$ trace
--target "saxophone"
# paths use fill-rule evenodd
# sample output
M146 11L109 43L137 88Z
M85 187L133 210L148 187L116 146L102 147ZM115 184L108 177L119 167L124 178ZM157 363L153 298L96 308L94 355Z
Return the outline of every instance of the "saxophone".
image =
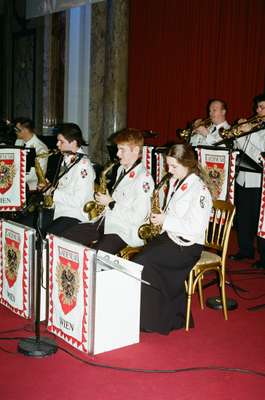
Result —
M40 164L39 159L44 158L49 158L51 155L60 153L59 149L55 149L48 152L40 153L40 154L36 156L34 165L35 167L35 171L38 181L38 187L40 187L40 193L44 192L43 193L43 207L46 208L51 208L53 204L53 195L49 194L45 194L45 190L49 185L50 187L50 183L47 182L44 172Z
M144 224L139 227L138 232L138 236L146 243L154 238L160 234L162 227L159 225L155 225L150 222ZM161 212L160 203L159 192L163 185L170 179L171 175L171 174L167 173L161 180L156 187L153 192L151 202L151 213L158 214L162 213Z
M88 218L89 220L93 220L99 217L103 212L105 208L105 206L100 204L95 201L87 201L84 206L83 211L88 214ZM95 188L95 192L100 192L98 193L106 194L107 192L107 175L108 173L113 167L118 162L114 162L106 165L101 174L100 177L99 185Z

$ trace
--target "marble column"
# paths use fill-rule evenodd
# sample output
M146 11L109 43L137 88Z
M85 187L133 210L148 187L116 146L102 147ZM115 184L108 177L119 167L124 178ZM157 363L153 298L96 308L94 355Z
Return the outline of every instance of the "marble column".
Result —
M65 65L64 67L65 59L65 29L66 19L65 12L62 12L50 15L45 17L44 32L44 57L43 66L44 70L43 75L43 132L47 133L51 127L63 120L64 98L64 73Z
M99 162L105 162L108 158L108 153L107 149L108 139L112 134L126 127L127 123L127 81L128 59L128 39L129 9L128 0L108 0L105 2L92 5L91 56L91 76L90 85L91 89L90 96L91 100L90 107L90 128L91 132L90 149L90 154L93 159Z
M106 38L107 20L107 10L106 1L97 3L91 5L91 26L90 55L91 59L90 64L90 77L89 122L90 137L89 140L89 149L88 149L90 157L94 162L101 163L103 159L103 141L104 123L103 125L104 117L104 86Z

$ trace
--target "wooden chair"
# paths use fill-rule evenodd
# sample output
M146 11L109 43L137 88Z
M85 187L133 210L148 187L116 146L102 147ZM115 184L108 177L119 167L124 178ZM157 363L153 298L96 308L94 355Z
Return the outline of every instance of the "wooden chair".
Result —
M187 285L187 293L188 297L187 302L186 325L186 332L189 328L191 305L191 300L197 286L198 284L199 297L201 309L205 308L203 304L202 281L204 274L209 271L215 271L218 275L220 286L222 305L225 320L228 320L225 287L225 268L229 238L235 211L235 206L225 201L219 200L214 200L212 214L206 233L205 240L205 248L199 260L192 269L189 275Z

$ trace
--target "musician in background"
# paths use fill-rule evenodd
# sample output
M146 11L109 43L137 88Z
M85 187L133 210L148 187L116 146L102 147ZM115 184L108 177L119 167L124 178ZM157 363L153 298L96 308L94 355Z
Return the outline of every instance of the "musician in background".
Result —
M36 155L40 155L40 154L48 152L48 148L38 137L35 132L33 121L27 118L17 118L16 121L16 131L17 139L15 143L16 146L22 146L28 148L34 148L36 151ZM26 177L26 182L29 188L29 192L38 190L37 189L38 180L36 175L35 168L31 167L29 172L27 172ZM47 159L43 157L40 161L41 168L46 174L47 164Z
M53 222L47 227L42 229L47 232L59 235L65 230L79 223L87 221L87 215L83 210L85 202L93 199L95 174L92 164L84 152L81 146L84 143L81 130L78 125L71 123L65 123L56 127L57 133L57 147L63 155L61 166L57 182L54 182L54 186L43 194L53 197L53 207L54 211Z
M255 256L255 251L254 244L257 231L261 198L261 193L262 173L241 171L240 170L236 179L235 193L236 215L236 223L239 251L235 254L228 257L233 260L253 259ZM241 150L259 164L260 160L260 154L265 151L265 130L264 128L239 138L235 139L235 147ZM254 107L257 117L265 117L265 94L257 95L253 100ZM265 269L265 240L258 237L257 244L260 260L253 264L254 267ZM239 123L247 122L240 127L242 133L251 132L252 125L245 120L239 120Z
M8 120L2 119L0 121L0 145L9 146L13 147L15 143L17 137L15 131L15 125Z
M196 133L191 136L190 143L192 146L205 145L212 145L223 139L219 134L220 128L228 129L230 126L226 120L226 116L227 108L226 104L223 100L215 99L211 99L208 104L209 121L209 125L205 126L204 121L200 119L195 121L193 125L194 127L192 131Z
M62 236L82 244L114 254L128 245L133 246L140 246L145 243L138 237L138 230L150 213L151 197L154 186L153 180L151 176L144 167L141 161L142 151L144 140L142 133L136 130L130 129L124 129L115 136L114 141L117 146L117 156L120 162L120 166L117 172L117 178L110 193L104 194L98 192L94 194L97 203L106 207L99 219L78 225L67 231L63 232Z
M141 311L141 329L145 331L152 331L167 335L172 329L179 329L185 326L187 300L185 286L185 281L189 273L200 257L205 239L205 231L208 226L212 205L211 195L202 178L192 146L185 144L172 145L167 154L166 159L169 172L172 176L167 197L166 205L160 214L151 213L151 223L162 226L162 232L144 247L142 251L132 260L144 266L142 278L153 285L142 284ZM191 318L191 328L194 322Z

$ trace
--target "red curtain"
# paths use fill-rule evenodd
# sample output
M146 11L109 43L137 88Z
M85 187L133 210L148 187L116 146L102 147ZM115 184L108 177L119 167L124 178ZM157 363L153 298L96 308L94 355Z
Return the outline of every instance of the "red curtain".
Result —
M265 23L265 0L131 0L130 13L128 114L128 126L161 132L159 138L152 141L153 144L160 145L176 139L176 128L185 128L188 122L200 117L206 117L206 106L209 98L220 98L226 101L228 105L227 119L231 122L241 117L249 117L252 113L252 100L255 95L263 92L265 87Z

